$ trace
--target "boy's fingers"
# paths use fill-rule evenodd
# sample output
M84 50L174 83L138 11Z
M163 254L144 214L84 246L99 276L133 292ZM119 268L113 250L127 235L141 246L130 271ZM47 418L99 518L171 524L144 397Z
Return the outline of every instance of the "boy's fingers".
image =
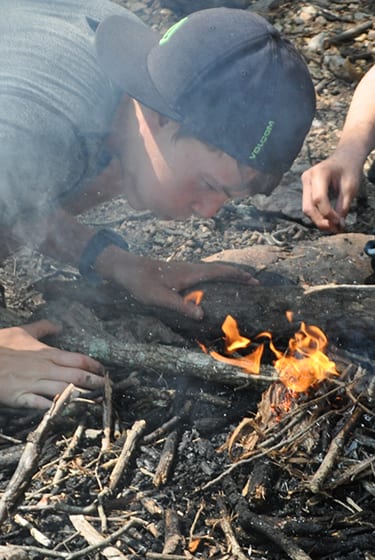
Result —
M86 369L79 369L72 367L60 366L46 378L45 376L39 381L50 383L58 382L71 383L79 387L92 390L103 386L104 382L104 377L95 374L90 372Z
M170 309L195 320L201 320L204 315L202 308L192 302L186 301L184 299L179 293L173 290L168 290L160 293L158 298L156 295L155 305L161 306Z
M66 368L75 368L76 370L80 370L84 372L90 372L94 374L104 375L104 366L96 360L88 356L79 353L66 351L53 348L49 348L48 351L48 355L53 363L57 366L60 366ZM66 375L66 371L62 371L62 375Z
M192 270L190 275L186 279L186 288L200 282L215 280L238 282L246 284L258 285L259 281L253 277L250 273L234 265L212 262L208 262L203 264L201 268Z
M46 397L32 393L23 393L19 395L16 395L13 401L8 404L15 407L26 408L30 408L44 410L42 409L47 409L52 405L53 401L46 398Z

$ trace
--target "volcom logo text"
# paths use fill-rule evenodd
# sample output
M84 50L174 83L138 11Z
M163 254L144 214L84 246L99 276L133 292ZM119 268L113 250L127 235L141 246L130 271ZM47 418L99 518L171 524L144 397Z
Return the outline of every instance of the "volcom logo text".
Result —
M271 133L275 124L275 121L269 121L262 136L260 140L252 151L249 157L250 160L254 160L260 152L268 140Z

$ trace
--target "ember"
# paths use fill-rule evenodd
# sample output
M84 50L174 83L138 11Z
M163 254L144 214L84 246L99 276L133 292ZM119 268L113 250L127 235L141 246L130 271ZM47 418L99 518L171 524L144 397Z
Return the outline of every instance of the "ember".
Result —
M203 291L199 290L194 290L196 291L189 292L189 293L185 295L184 300L186 302L190 301L198 305L201 303L204 293Z

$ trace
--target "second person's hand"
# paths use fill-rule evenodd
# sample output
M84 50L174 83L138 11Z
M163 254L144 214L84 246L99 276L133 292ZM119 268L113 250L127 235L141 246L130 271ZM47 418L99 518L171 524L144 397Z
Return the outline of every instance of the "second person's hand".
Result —
M46 320L42 320L30 324L11 328L0 329L0 402L8 406L37 408L44 409L50 406L54 397L65 389L72 382L78 389L92 390L102 386L104 382L103 374L104 368L99 362L87 356L78 353L70 352L51 347L38 340L48 335L57 334L61 329L56 325Z
M337 232L342 230L345 224L345 218L349 211L351 203L358 191L361 173L360 166L356 167L348 155L343 153L341 156L335 154L304 172L302 176L303 192L303 211L315 224L319 229L327 231ZM330 189L337 198L334 206L330 198Z

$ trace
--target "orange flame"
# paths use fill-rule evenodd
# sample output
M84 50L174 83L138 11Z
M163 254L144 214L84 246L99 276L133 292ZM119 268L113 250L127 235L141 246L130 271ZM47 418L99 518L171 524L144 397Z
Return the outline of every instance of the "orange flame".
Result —
M185 302L189 302L190 301L198 305L200 304L203 298L204 292L201 290L195 290L185 295L183 299L184 299Z
M242 348L246 348L251 342L251 340L247 338L240 335L237 324L236 320L229 314L224 321L222 325L222 329L225 335L225 344L226 352L231 353L237 350Z
M244 369L246 373L255 374L259 374L261 358L263 353L264 345L260 344L252 353L245 356L233 357L229 357L223 356L215 351L211 351L210 354L212 357L218 360Z
M281 352L273 345L271 333L265 332L260 333L256 338L265 337L269 338L269 346L277 358L274 363L274 367L279 372L280 380L293 392L304 392L318 384L331 375L338 375L335 363L324 353L328 345L328 339L319 327L312 325L306 325L302 322L300 328L290 340L286 352ZM212 350L209 355L218 360L242 368L248 373L259 374L260 366L264 348L264 344L260 344L253 352L245 356L224 356ZM236 320L229 314L224 321L222 327L225 336L224 340L226 353L233 354L236 350L245 348L251 344L251 340L240 335ZM289 311L286 316L290 322L293 318L293 314ZM205 347L201 344L202 351L207 351Z
M245 356L238 356L234 357L224 356L214 351L209 352L212 357L218 360L244 369L247 373L258 374L260 370L260 364L264 346L261 344L251 353ZM225 335L224 339L225 347L225 353L232 354L237 350L245 348L251 344L251 340L240 335L236 321L232 316L228 315L222 325L222 329ZM200 345L202 349L206 350L202 345Z
M270 347L278 359L274 363L274 367L278 370L281 381L291 390L297 392L303 392L319 383L331 375L338 375L335 363L329 359L325 353L328 343L327 337L319 327L312 325L307 326L302 322L299 330L289 342L288 349L285 354L277 350L270 340Z

